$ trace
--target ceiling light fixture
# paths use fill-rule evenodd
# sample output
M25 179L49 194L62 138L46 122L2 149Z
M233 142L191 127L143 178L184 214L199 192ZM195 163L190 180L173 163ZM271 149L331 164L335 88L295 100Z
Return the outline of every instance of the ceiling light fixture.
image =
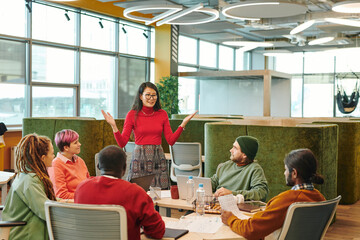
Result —
M122 29L123 33L126 34L127 34L127 32L123 24Z
M238 8L255 6L272 5L279 5L279 2L275 2L275 1L273 2L256 2L244 3L242 2L234 4L229 4L229 5L222 8L222 14L227 17L236 19L249 20L260 20L260 18L250 18L246 17L236 16L232 14L228 13L231 10L238 9Z
M332 6L332 10L336 12L345 13L360 13L360 1L342 1L337 3Z
M318 45L326 43L331 41L334 40L335 37L320 37L322 38L318 38L313 40L308 43L310 45Z
M65 14L65 16L68 22L69 20L70 22L70 18L68 14L68 11L66 9L64 16Z
M99 19L99 24L102 29L104 28L102 21L102 18Z
M200 9L201 8L203 8L203 4L201 3L198 4L193 6L177 13L170 16L168 16L165 18L164 18L156 23L156 26L162 26L160 25L165 24L177 19L190 13Z
M32 11L32 9L30 5L30 2L27 0L25 5L29 12L30 14Z
M290 34L293 35L303 31L308 28L312 26L315 22L315 20L310 20L308 21L307 21L299 25L290 31Z
M225 41L222 43L231 46L241 46L245 47L249 46L262 47L272 47L273 45L273 43L267 42L263 42L247 41Z
M159 4L157 5L143 5L132 7L126 8L123 13L124 17L128 18L132 20L144 22L148 25L157 21L160 20L157 24L157 26L164 24L187 25L200 24L210 22L215 20L219 17L219 13L216 9L204 8L202 4L199 4L187 9L183 10L183 7L180 5L169 5ZM134 12L148 12L154 11L156 13L163 10L164 12L152 18L141 17L131 14ZM195 18L191 17L185 17L193 12L200 13L203 13ZM180 20L173 21L178 18Z
M329 22L337 24L351 26L356 27L360 27L360 21L352 20L348 19L332 18L325 18L324 20L328 22Z

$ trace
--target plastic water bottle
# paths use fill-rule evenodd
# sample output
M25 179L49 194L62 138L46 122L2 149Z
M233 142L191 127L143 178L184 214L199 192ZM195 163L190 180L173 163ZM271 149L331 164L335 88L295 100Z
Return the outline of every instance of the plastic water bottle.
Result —
M196 192L196 212L198 216L203 216L205 212L205 191L201 182L199 185L199 187Z
M195 191L195 184L193 178L193 176L189 176L188 181L186 183L187 188L185 189L187 189L187 193L186 198L188 204L191 204L193 200Z

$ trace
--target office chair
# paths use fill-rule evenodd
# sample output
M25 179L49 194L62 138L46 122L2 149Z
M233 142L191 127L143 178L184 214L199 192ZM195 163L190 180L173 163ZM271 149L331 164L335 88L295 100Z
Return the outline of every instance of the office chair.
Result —
M337 206L341 198L341 194L339 196L331 200L319 202L298 202L291 204L287 211L287 212L283 226L277 239L280 240L304 240L302 239L311 240L322 240L330 224L336 211Z
M57 240L61 239L74 240L96 240L100 239L105 240L113 240L117 239L126 240L128 239L126 210L122 206L116 205L92 205L84 204L64 203L47 200L45 203L45 212L48 232L50 240Z
M177 142L172 146L170 146L171 162L170 177L173 182L177 182L176 175L183 175L202 176L202 167L201 144L197 142Z

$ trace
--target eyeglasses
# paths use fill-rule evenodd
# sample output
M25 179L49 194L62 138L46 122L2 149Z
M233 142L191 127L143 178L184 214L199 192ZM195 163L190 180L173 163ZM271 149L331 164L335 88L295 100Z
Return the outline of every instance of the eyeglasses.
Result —
M153 100L157 99L157 95L156 94L154 95L148 94L144 94L145 98L148 100L150 100L150 98L155 99Z

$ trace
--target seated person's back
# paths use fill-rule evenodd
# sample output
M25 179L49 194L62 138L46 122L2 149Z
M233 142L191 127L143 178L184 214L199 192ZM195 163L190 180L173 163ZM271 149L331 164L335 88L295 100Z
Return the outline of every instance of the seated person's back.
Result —
M152 238L161 239L165 231L165 225L159 213L155 211L152 199L148 195L142 188L137 185L121 179L126 169L126 153L117 146L108 146L99 152L99 160L98 167L101 172L101 176L90 178L79 184L75 193L75 203L90 204L105 204L120 205L124 207L127 213L128 235L128 239L140 239L140 227L144 226L144 233Z
M219 165L216 172L211 178L213 190L215 192L215 196L220 196L230 194L238 195L241 194L245 200L260 200L265 201L268 193L268 187L264 172L262 168L254 159L257 153L258 147L258 143L257 139L249 136L240 136L235 141L231 150L230 149L231 155L230 160L220 164Z

